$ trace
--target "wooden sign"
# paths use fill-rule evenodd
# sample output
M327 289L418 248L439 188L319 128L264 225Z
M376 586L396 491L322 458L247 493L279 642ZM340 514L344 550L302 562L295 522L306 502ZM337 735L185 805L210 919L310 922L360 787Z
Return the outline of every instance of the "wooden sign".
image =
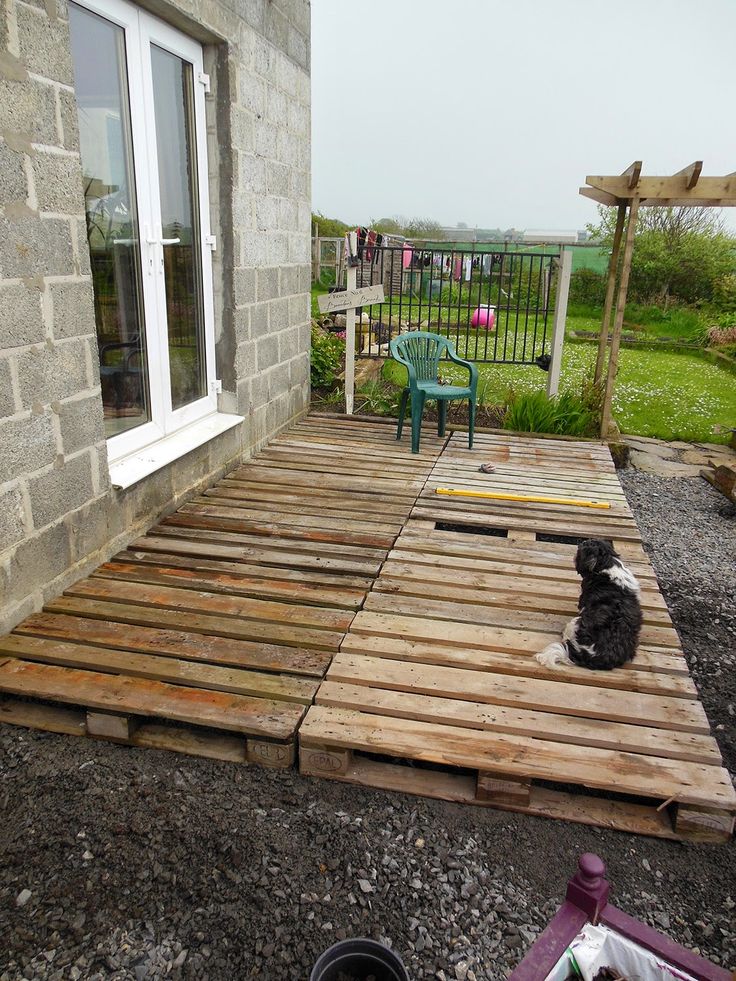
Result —
M384 302L384 288L381 284L351 290L318 296L318 305L321 313L326 313L345 310Z

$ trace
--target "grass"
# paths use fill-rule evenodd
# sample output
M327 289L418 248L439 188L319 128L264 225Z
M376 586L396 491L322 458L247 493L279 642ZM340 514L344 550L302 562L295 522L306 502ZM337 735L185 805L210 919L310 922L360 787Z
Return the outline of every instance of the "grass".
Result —
M659 438L712 442L725 441L726 437L713 434L713 426L734 426L736 422L736 375L725 366L713 363L693 351L678 351L671 348L621 347L619 371L614 398L614 415L622 432ZM506 405L510 389L520 393L542 391L546 384L546 374L536 367L527 365L483 364L479 365L479 400L488 405ZM456 339L451 325L448 336L456 343L458 355L470 359L498 356L512 358L516 318L498 310L495 332L471 330L466 338L467 309L463 307L456 312L461 335ZM641 342L666 337L690 343L696 339L697 323L692 311L674 308L666 313L650 308L627 308L627 330L633 329ZM566 341L564 349L560 391L579 392L584 378L591 375L596 357L596 343ZM567 319L567 331L598 331L600 327L600 310L578 308ZM516 336L517 356L521 356L526 338L526 360L542 351L542 326L540 322L535 340L533 325L525 332L520 328ZM384 368L384 379L403 385L405 380L404 368L389 361ZM464 379L468 373L449 364L442 373L449 380ZM328 291L314 287L313 292L313 311L318 293ZM429 314L427 302L422 302L422 320ZM548 340L551 333L552 317L548 321ZM447 306L443 306L443 319L448 316ZM589 254L595 250L578 250ZM402 314L408 309L402 303Z
M712 434L715 425L733 426L736 418L736 379L732 372L694 353L641 349L621 349L618 378L614 395L614 415L623 433L661 438L703 442L725 441L725 437ZM546 374L536 367L495 364L479 364L479 401L490 404L505 404L511 388L519 394L545 390ZM595 344L569 341L564 348L560 391L579 392L584 378L592 373L597 349ZM398 384L405 384L405 370L397 363L388 361L384 369L384 377ZM442 369L443 376L452 381L467 379L467 372L460 367L449 365Z

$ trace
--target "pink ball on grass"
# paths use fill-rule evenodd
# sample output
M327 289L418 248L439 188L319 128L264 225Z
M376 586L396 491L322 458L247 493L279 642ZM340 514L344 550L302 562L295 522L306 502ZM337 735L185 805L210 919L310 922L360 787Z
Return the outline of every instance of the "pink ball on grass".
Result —
M495 308L491 306L483 306L477 308L472 315L471 321L472 327L482 327L488 330L493 330L495 323Z

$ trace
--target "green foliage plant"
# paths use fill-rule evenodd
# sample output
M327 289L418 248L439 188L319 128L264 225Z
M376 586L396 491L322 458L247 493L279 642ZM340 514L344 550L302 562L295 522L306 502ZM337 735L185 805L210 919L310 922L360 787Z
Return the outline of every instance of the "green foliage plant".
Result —
M587 402L585 396L579 396L571 392L564 392L550 399L544 392L538 392L521 394L511 393L507 412L504 421L504 429L520 432L534 432L576 436L594 435L597 423L597 413Z
M332 387L341 368L345 347L344 341L320 327L313 322L311 332L311 383L314 388L328 388Z

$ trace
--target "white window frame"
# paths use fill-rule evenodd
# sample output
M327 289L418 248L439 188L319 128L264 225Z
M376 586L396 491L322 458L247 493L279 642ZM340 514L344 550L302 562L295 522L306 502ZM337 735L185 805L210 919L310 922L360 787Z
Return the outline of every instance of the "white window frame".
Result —
M210 239L209 190L202 45L152 15L125 0L73 0L81 6L124 29L125 49L140 247L150 421L108 439L107 446L112 485L126 487L221 432L243 421L241 417L217 413L212 262ZM191 150L196 154L203 306L205 395L175 410L172 406L162 246L155 243L161 239L159 180L155 133L151 56L151 45L155 45L191 63L194 94L194 142Z

